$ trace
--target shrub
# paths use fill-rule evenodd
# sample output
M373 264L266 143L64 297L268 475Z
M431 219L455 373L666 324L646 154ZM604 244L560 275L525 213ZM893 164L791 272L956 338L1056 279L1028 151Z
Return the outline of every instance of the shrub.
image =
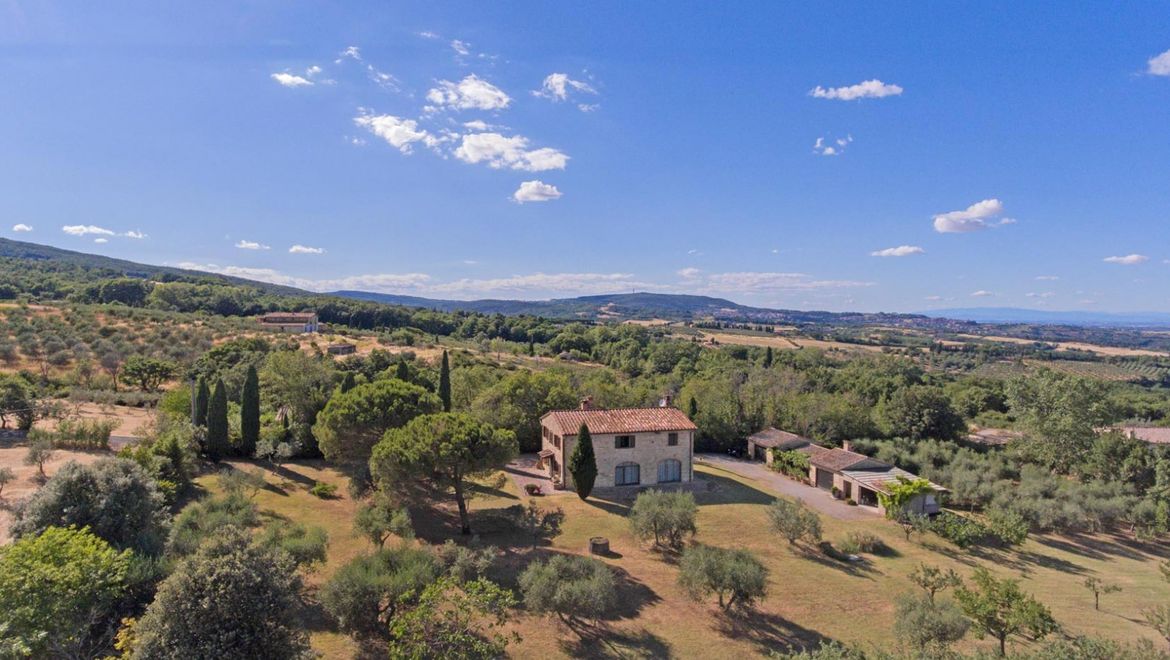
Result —
M670 547L678 547L682 544L684 536L696 534L695 518L697 513L697 506L693 495L685 492L651 490L638 494L628 517L634 535L643 541L653 537L655 545L665 544Z
M336 497L337 487L335 484L318 481L309 489L310 494L322 499L332 499Z
M181 557L194 553L205 539L215 536L230 527L251 528L257 524L258 514L255 505L240 494L230 494L223 497L216 497L188 505L174 519L167 545L167 550L170 555Z
M785 451L777 451L773 450L773 460L770 466L773 470L787 475L793 478L800 479L807 478L810 466L808 455L798 451L793 450Z
M475 549L460 545L449 539L436 549L434 553L448 575L461 582L483 577L495 561L496 551L493 547Z
M531 611L554 613L563 620L569 622L582 618L599 619L607 615L617 604L616 582L611 569L603 563L595 559L573 555L558 555L543 562L538 561L529 565L518 579L525 604Z
M300 610L301 583L288 556L256 545L245 530L228 528L199 548L194 555L180 563L176 569L161 585L155 598L135 627L134 657L164 658L305 658L309 651L307 636L297 614Z
M897 600L894 629L895 635L922 657L946 657L949 647L964 637L971 625L956 604L946 601L936 602L932 599L920 596L904 595Z
M167 516L162 495L153 479L135 462L119 458L106 458L89 465L68 462L18 510L11 531L17 537L36 535L51 526L63 527L67 526L88 527L96 535L118 549L130 549L146 555L161 554L167 531Z
M863 531L849 531L840 545L841 550L849 554L857 554L861 553L874 554L880 554L888 551L889 547L884 542L881 538L872 533Z
M931 531L961 548L967 548L981 541L988 533L985 527L972 519L945 511L932 520L930 526Z
M328 544L328 536L324 528L317 526L309 526L299 523L289 524L282 521L268 524L255 540L263 547L282 550L292 558L298 567L312 568L317 564L324 563Z
M528 495L533 496L541 494L541 487L537 484L529 483L525 485L525 491Z
M756 599L763 598L766 593L768 569L748 551L740 549L727 549L710 546L698 545L685 550L680 564L679 583L695 600L700 600L705 596L713 593L717 595L719 606L725 610L730 610L733 606L750 607Z

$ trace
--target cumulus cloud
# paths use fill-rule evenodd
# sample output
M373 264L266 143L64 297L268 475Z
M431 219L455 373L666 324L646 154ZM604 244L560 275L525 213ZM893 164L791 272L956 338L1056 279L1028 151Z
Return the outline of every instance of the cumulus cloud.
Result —
M1054 292L1029 292L1024 295L1029 298L1037 298L1044 299L1052 297L1056 295Z
M535 96L559 102L568 100L571 95L577 93L596 95L598 91L588 83L572 79L566 73L551 73L543 80L541 89L531 92ZM578 105L579 109L585 112L593 111L597 106L583 103Z
M470 44L458 39L450 41L450 46L458 55L465 56L470 54Z
M13 232L29 232L33 231L33 227L29 225L22 223L18 223L13 226L12 229Z
M493 110L507 108L512 99L503 91L489 82L472 74L457 82L443 80L439 82L438 86L429 90L426 96L427 101L437 106L463 110L470 109Z
M1130 255L1118 256L1111 256L1104 258L1104 262L1122 265L1136 265L1148 261L1149 257L1145 255L1137 254L1128 254Z
M1035 280L1040 281L1056 281L1060 279L1059 276L1051 275L1040 275L1035 277Z
M740 293L761 293L861 287L873 286L872 282L841 280L817 279L803 273L765 272L729 272L708 274L704 279L703 290L707 292Z
M873 79L850 86L831 88L816 87L808 93L815 98L832 99L848 101L857 100L865 98L880 98L899 95L903 92L903 88L894 84L887 84L877 79Z
M995 295L994 293L986 290L978 290L971 293L971 297L991 297Z
M921 254L926 251L918 246L903 245L884 249L871 252L871 256L880 257L903 257L917 254Z
M143 232L135 230L129 230L122 235L128 238L141 240L147 238L147 234Z
M316 247L311 247L298 244L295 244L288 249L289 253L296 254L321 254L325 253L325 249Z
M270 246L256 242L242 239L235 244L235 248L251 250L269 250Z
M340 53L335 61L336 64L340 64L345 59L350 59L361 62L363 59L358 46L350 46Z
M1152 75L1161 76L1170 76L1170 49L1160 54L1149 59L1147 72Z
M103 237L99 237L94 239L94 243L99 244L103 244L108 243L108 239Z
M818 137L813 146L813 152L819 155L826 156L836 156L842 154L847 146L854 140L850 135L844 138L840 138L833 140L822 137Z
M84 236L90 234L111 236L116 235L114 231L101 227L93 225L68 225L62 227L62 231L70 235L77 236Z
M1016 223L1014 219L1000 217L1005 207L1000 200L992 198L983 200L972 205L963 210L953 211L935 215L933 219L933 225L935 230L940 233L966 233L986 229L991 227L1012 224Z
M547 184L539 180L523 181L513 195L513 199L519 203L552 201L561 197L562 193L553 185Z
M454 152L456 157L468 163L485 163L496 169L504 168L527 171L542 171L554 169L564 169L570 156L551 148L528 149L529 139L519 135L507 137L495 132L469 134L462 136L461 144Z
M287 87L294 88L314 85L313 81L305 77L286 72L272 73L271 78L281 85Z
M420 127L417 121L390 115L383 115L361 114L353 119L356 125L365 129L384 140L405 154L411 153L414 143L421 143L429 147L433 147L438 144L439 139L425 129Z
M694 267L688 267L678 270L677 274L684 279L691 280L696 278L703 272L699 269Z

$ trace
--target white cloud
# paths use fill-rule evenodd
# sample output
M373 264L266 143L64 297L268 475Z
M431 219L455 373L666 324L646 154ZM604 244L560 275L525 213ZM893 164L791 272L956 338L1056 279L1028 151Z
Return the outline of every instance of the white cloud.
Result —
M1152 75L1161 76L1170 76L1170 50L1169 50L1149 59L1147 72Z
M470 48L471 44L457 39L450 41L450 47L458 54L462 56L466 56L470 54Z
M754 272L731 272L710 274L706 276L703 290L707 292L750 293L757 293L862 287L873 286L872 282L844 280L829 280L817 279L802 273Z
M986 290L979 290L969 294L973 297L991 297L995 295L994 293Z
M423 39L437 39L441 36L435 32L429 31L422 31L416 34Z
M251 250L269 250L270 246L258 242L243 240L242 239L235 244L235 248Z
M1054 292L1029 292L1024 295L1029 298L1039 298L1043 299L1052 297L1056 295Z
M694 267L688 267L678 270L677 273L679 276L685 279L692 280L696 278L703 272L699 269Z
M1056 281L1060 279L1059 276L1051 275L1041 275L1035 277L1035 280L1040 281Z
M471 109L493 110L507 108L512 99L504 92L495 86L472 73L457 83L446 80L440 81L438 86L429 90L426 96L427 100L437 106L444 106L460 110Z
M355 46L350 46L340 53L334 63L340 64L342 60L348 58L357 61L363 61L359 47Z
M463 123L463 127L475 131L482 132L490 130L493 126L482 120L471 120Z
M813 150L816 154L824 156L836 156L842 154L847 146L854 140L851 135L844 138L839 138L834 140L830 140L823 137L818 137L814 144Z
M12 229L13 232L29 232L33 231L33 227L29 225L22 223L18 223L13 226Z
M942 301L944 297L937 295L930 295L924 297L924 300L931 301Z
M66 233L75 236L84 236L88 234L114 236L115 232L102 227L91 225L68 225L61 228Z
M568 100L571 93L578 92L593 95L597 95L597 90L585 82L571 79L566 73L552 73L543 80L541 89L532 91L533 95L558 102ZM579 104L579 109L587 112L596 108L587 104Z
M366 129L375 135L383 139L403 153L408 154L412 152L412 145L419 141L430 148L438 144L438 139L425 129L420 128L417 121L389 115L379 115L363 114L354 118L355 124Z
M925 253L924 249L918 246L902 245L900 246L883 249L871 252L871 256L880 257L901 257Z
M310 247L298 244L295 244L288 249L289 253L296 254L321 254L325 253L325 249L316 247Z
M1141 254L1131 254L1123 256L1112 256L1104 258L1104 262L1123 265L1136 265L1148 261L1149 257Z
M99 238L94 239L94 243L99 244L103 244L108 243L108 239L103 237L99 237Z
M542 171L554 169L564 169L570 156L553 148L528 149L529 140L522 136L505 137L497 132L464 135L460 145L454 152L456 157L468 163L485 163L495 169L506 168L527 171Z
M147 238L147 234L140 231L134 230L129 230L122 235L128 238L141 240Z
M903 88L894 84L887 84L877 79L873 79L849 86L833 88L825 88L818 86L808 93L815 98L833 99L849 101L865 98L880 98L899 95L903 92Z
M384 89L391 91L399 91L399 80L390 74L380 71L372 65L367 64L367 71L371 80Z
M305 86L313 86L314 82L304 77L285 72L271 74L271 78L283 86L293 88Z
M513 195L513 199L517 202L522 204L528 202L544 202L554 200L560 198L563 194L553 185L547 184L539 180L523 181Z
M996 218L1002 215L1004 208L1003 204L1000 200L992 198L983 200L972 205L963 210L938 214L933 217L933 225L935 230L940 233L966 233L1003 225L1014 224L1016 220L1009 218Z

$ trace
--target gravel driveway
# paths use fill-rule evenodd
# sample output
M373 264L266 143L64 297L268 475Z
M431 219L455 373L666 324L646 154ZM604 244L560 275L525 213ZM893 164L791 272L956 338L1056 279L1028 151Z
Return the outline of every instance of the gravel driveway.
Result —
M748 480L761 489L791 497L800 499L811 508L827 516L841 520L874 520L882 516L875 508L860 506L851 506L833 498L829 492L815 487L802 484L770 469L763 463L717 454L695 454L695 462L717 470L730 472Z

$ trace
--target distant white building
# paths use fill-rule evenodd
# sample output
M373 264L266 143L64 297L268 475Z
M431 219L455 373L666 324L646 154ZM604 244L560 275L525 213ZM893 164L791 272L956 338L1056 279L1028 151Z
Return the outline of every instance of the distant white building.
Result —
M299 333L315 333L319 331L319 324L318 315L313 312L272 312L260 316L258 320L262 326L266 329L278 332Z

